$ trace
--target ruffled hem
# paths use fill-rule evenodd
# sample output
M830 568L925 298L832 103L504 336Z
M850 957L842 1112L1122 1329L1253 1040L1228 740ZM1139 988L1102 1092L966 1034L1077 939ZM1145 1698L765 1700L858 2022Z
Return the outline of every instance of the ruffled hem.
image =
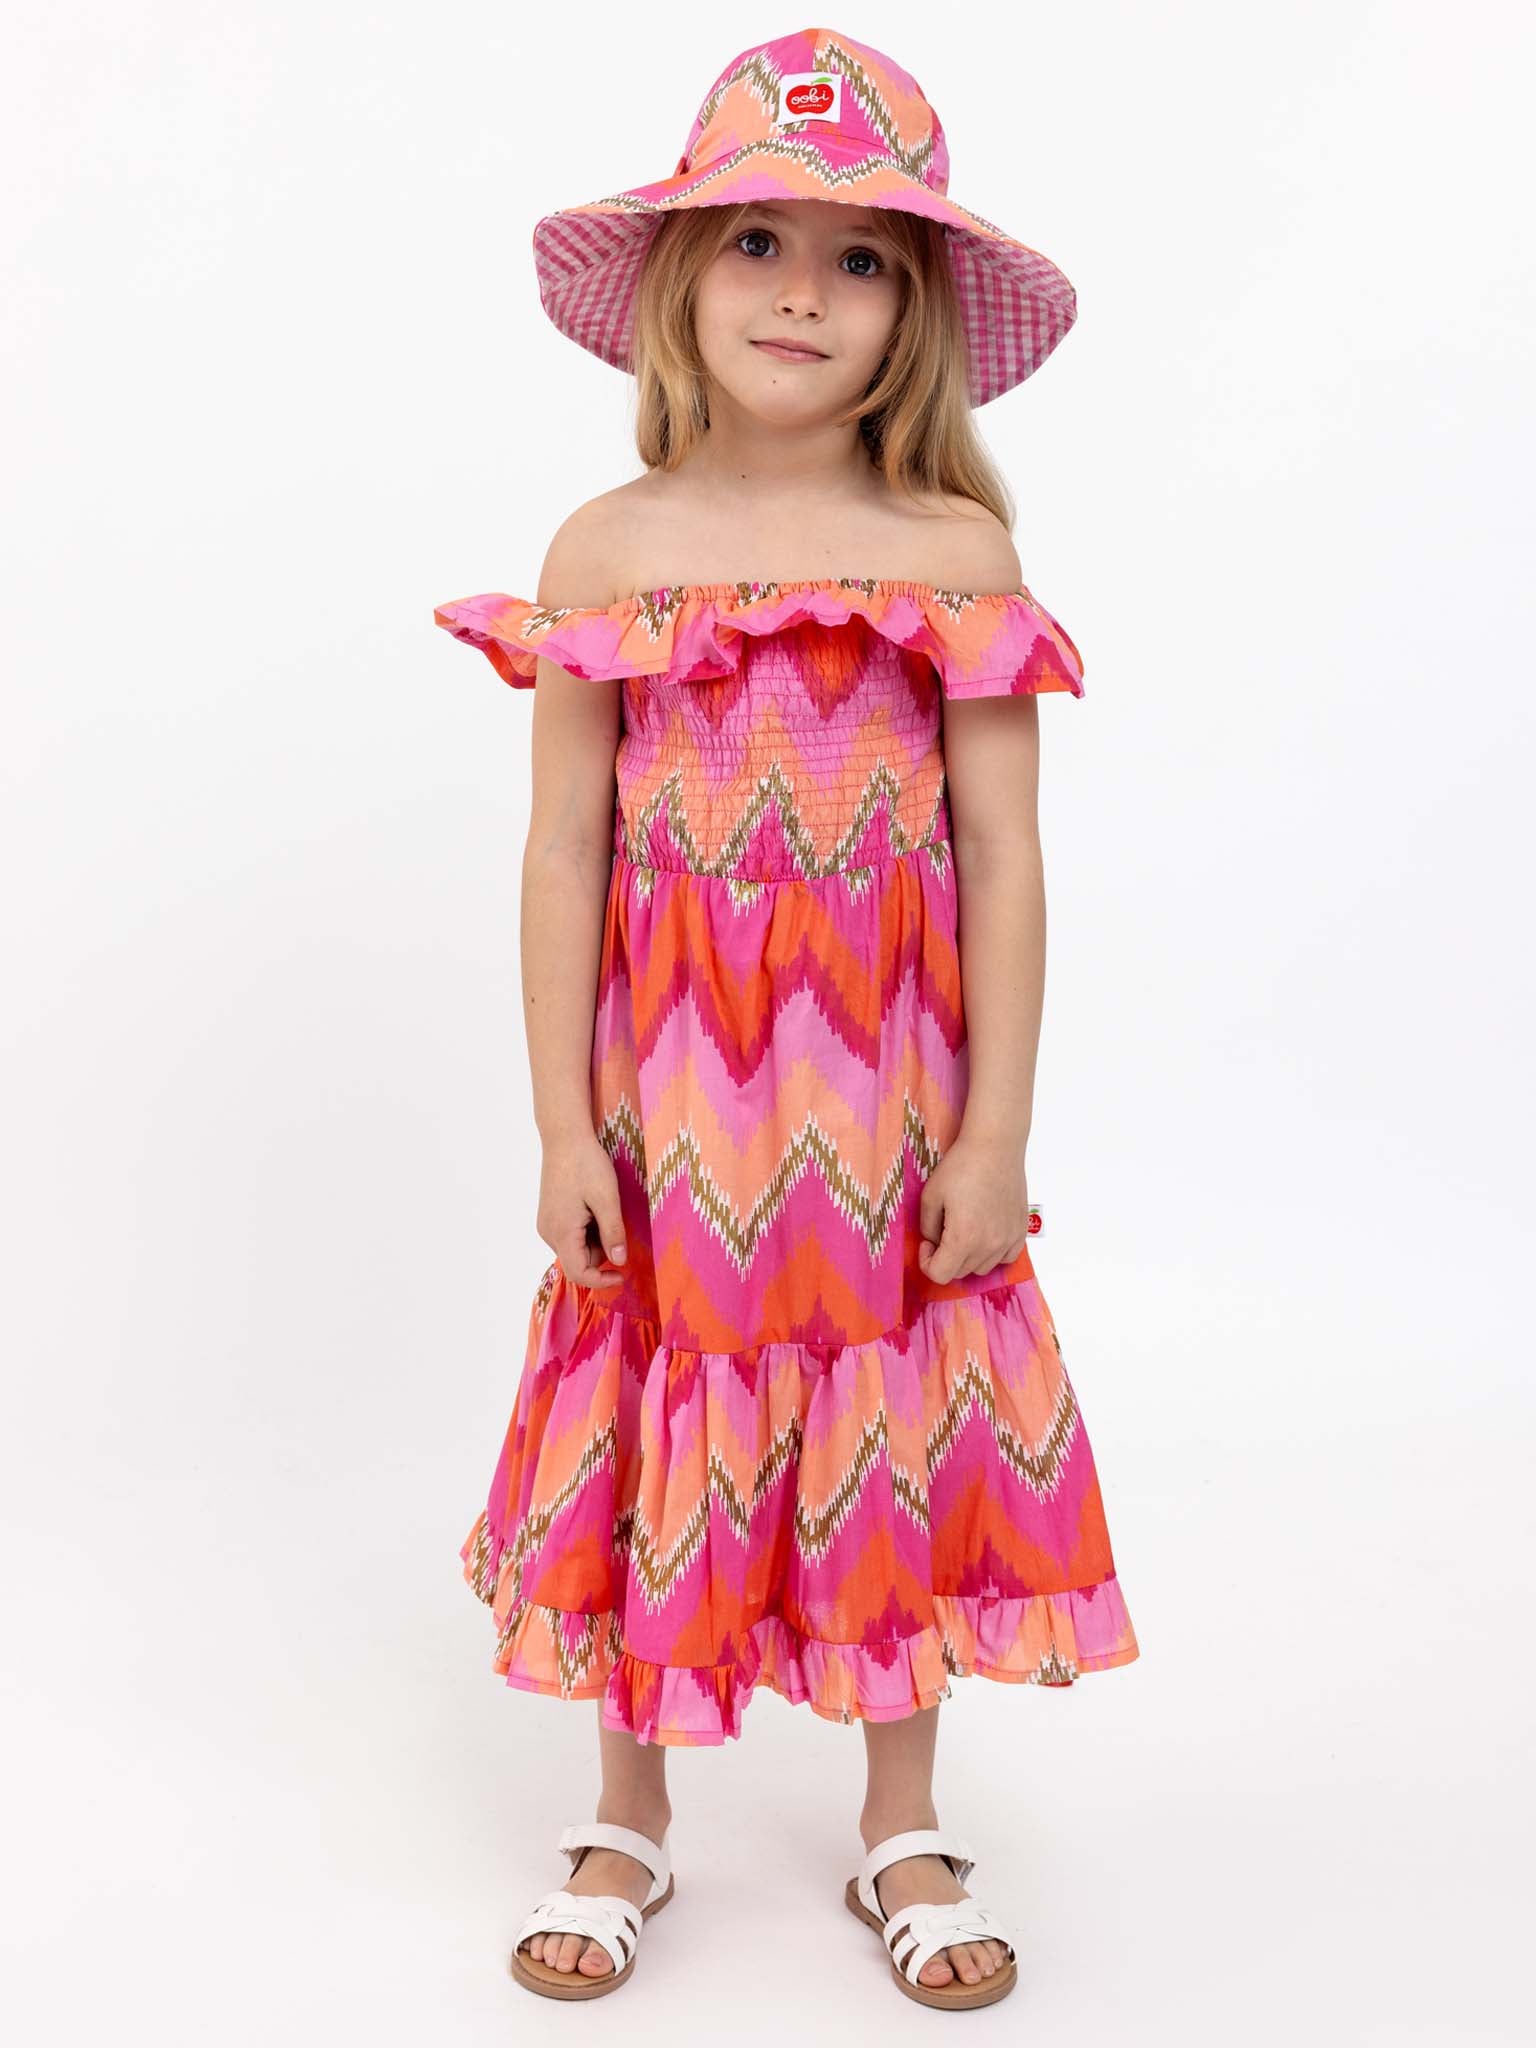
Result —
M763 1343L748 1354L689 1353L659 1341L659 1326L567 1284L555 1261L532 1307L526 1365L493 1490L459 1551L465 1579L496 1621L495 1668L511 1687L602 1704L603 1723L648 1742L708 1745L740 1737L742 1712L759 1684L829 1720L899 1720L948 1697L954 1676L1058 1687L1140 1655L1110 1552L1090 1450L1047 1306L1032 1279L930 1301L903 1326L865 1343ZM821 1604L841 1621L824 1639L807 1617Z
M660 1325L566 1282L556 1261L535 1296L517 1402L488 1498L459 1551L465 1580L493 1613L495 1670L516 1688L602 1702L604 1724L649 1741L711 1745L740 1735L742 1710L759 1683L833 1721L900 1719L947 1696L955 1675L1059 1686L1139 1654L1108 1539L1092 1453L1049 1310L1033 1276L924 1302L906 1322L862 1343L765 1341L742 1352L689 1351L661 1341Z
M868 1644L826 1642L804 1634L779 1615L766 1615L746 1631L734 1661L716 1666L664 1666L642 1660L624 1648L617 1614L579 1614L528 1604L519 1606L498 1640L492 1667L514 1688L574 1700L601 1699L604 1726L668 1746L713 1746L741 1736L743 1715L759 1683L827 1720L884 1722L901 1719L951 1697L951 1680L972 1675L1006 1683L1069 1687L1083 1674L1131 1663L1140 1653L1117 1579L1112 1576L1093 1586L1023 1597L932 1595L933 1625L909 1636ZM483 1512L460 1551L466 1580L481 1599L495 1606L500 1570L494 1540Z
M482 593L436 607L433 620L456 638L483 651L503 680L517 688L533 685L540 655L582 680L609 680L656 676L689 683L734 677L740 672L745 638L766 636L808 622L834 626L857 616L889 642L930 657L948 699L1084 691L1082 657L1060 623L1022 586L1009 593L954 591L919 582L884 579L806 579L797 581L663 586L603 607L548 607L504 593Z

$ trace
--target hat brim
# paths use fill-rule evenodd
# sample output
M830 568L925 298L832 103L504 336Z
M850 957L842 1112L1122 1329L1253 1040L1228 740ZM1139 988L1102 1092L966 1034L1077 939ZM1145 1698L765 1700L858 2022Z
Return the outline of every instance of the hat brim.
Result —
M710 164L545 216L535 226L533 243L542 306L559 331L614 367L631 371L635 292L647 248L661 218L672 211L758 200L814 199L914 213L943 225L967 340L972 406L983 405L1033 375L1071 328L1077 313L1075 288L1056 265L1000 228L899 170L887 153L827 132L814 137L789 133L743 146Z

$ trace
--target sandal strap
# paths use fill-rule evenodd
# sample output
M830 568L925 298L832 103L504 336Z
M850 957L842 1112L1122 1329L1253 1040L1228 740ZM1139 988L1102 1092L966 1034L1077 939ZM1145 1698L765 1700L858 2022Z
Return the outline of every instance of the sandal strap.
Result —
M1006 1926L988 1909L972 1897L944 1905L916 1905L898 1909L886 1923L882 1933L893 1960L909 1982L917 1982L919 1973L929 1960L941 1950L960 1943L996 1940L1006 1948L1010 1960L1017 1956Z
M882 1910L874 1893L874 1880L889 1864L918 1854L937 1854L948 1862L958 1881L963 1884L975 1865L974 1855L966 1842L949 1829L913 1829L896 1833L873 1847L864 1858L859 1881L860 1895L866 1905L879 1914Z
M562 1889L546 1893L536 1904L518 1930L514 1946L519 1947L534 1934L569 1933L582 1935L597 1942L610 1956L616 1973L625 1967L637 1944L643 1922L640 1909L620 1895L574 1895Z
M594 1820L565 1826L558 1838L558 1848L572 1857L573 1865L579 1860L580 1849L587 1847L605 1847L629 1855L651 1871L653 1882L646 1903L665 1890L670 1876L670 1850L665 1838L660 1844L635 1829Z

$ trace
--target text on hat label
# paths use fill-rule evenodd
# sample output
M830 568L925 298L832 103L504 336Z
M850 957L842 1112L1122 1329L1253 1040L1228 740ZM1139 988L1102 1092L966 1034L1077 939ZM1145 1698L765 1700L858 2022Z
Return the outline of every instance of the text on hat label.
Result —
M840 117L841 76L826 72L784 74L779 81L779 97L775 123L808 119L820 119L836 122Z

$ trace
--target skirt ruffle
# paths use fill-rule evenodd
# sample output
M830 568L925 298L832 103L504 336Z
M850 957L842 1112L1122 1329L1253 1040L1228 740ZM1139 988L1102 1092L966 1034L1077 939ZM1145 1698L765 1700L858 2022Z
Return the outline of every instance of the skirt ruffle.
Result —
M531 1314L527 1361L489 1500L459 1551L466 1580L497 1622L493 1667L512 1687L573 1699L601 1698L603 1724L661 1744L712 1745L740 1736L744 1709L758 1684L837 1722L898 1720L948 1697L955 1676L1059 1686L1139 1654L1114 1569L1093 1460L1056 1334L1036 1279L929 1300L909 1324L862 1344L767 1342L737 1353L686 1351L659 1342L659 1326L569 1284L556 1263L546 1272Z

